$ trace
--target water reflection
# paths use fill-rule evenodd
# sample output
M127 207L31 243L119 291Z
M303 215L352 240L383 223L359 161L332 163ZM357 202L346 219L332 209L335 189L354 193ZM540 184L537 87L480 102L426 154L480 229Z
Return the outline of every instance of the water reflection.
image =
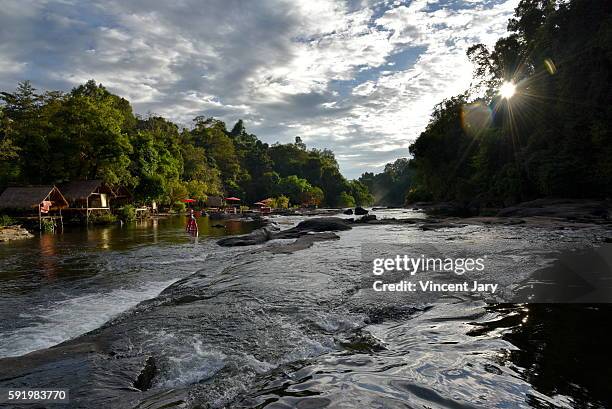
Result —
M40 257L38 258L39 264L39 269L46 278L48 280L52 281L57 278L58 270L57 258L55 241L56 239L54 235L48 234L42 234L40 237Z
M515 365L523 378L531 384L539 391L549 396L568 397L574 407L611 407L610 382L612 378L612 356L609 351L609 329L607 323L612 313L612 306L607 304L590 305L586 304L532 304L528 309L505 305L490 307L491 311L502 312L507 316L517 313L514 323L502 337L517 347L500 361ZM492 323L487 329L492 332L499 328L499 324Z

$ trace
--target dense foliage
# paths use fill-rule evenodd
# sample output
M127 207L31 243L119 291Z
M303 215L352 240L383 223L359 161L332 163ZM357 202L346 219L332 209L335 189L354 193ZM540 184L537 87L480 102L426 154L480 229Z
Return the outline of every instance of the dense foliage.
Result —
M38 93L29 82L20 83L14 92L1 92L0 100L0 189L10 184L25 184L60 183L73 180L101 178L113 186L125 186L133 190L138 201L156 200L180 208L180 200L188 197L203 201L210 195L239 196L246 205L271 197L281 207L292 205L322 206L369 205L373 199L365 186L357 181L348 181L341 174L333 153L328 150L308 149L298 136L295 143L268 145L246 131L241 119L228 131L225 123L215 118L196 117L192 129L184 129L159 116L139 117L134 115L128 101L111 93L101 85L90 81L68 93L54 92Z
M382 173L376 174L369 172L363 173L358 180L371 192L374 197L374 201L377 205L392 206L403 206L406 196L412 186L414 175L414 171L410 165L410 161L406 158L400 158L394 162L386 164Z
M471 47L467 53L476 66L474 87L464 94L447 100L438 105L427 128L410 147L415 175L415 184L410 191L409 199L456 200L496 205L546 196L581 197L610 197L612 193L612 140L610 132L612 117L612 2L581 0L521 0L508 27L511 35L497 41L492 51L481 44ZM498 91L503 82L516 83L516 94L509 98L501 98Z

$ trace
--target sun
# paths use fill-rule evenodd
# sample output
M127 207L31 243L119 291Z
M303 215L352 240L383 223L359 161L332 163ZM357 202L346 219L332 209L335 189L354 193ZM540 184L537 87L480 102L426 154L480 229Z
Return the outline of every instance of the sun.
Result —
M509 99L515 94L516 90L516 85L511 82L505 82L500 86L499 90L499 94L500 94L502 98L507 100Z

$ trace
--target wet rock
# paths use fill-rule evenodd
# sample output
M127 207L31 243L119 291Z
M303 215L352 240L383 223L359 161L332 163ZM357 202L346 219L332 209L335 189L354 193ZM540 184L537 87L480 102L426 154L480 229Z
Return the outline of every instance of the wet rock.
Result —
M372 215L367 214L356 220L357 223L366 223L370 222L375 221L377 220L377 216L372 214Z
M364 208L359 206L355 208L355 215L366 215L370 212Z
M350 209L347 209L342 213L346 215L351 215L353 214L353 210L349 208Z
M335 217L321 217L319 218L314 218L305 220L301 222L295 227L289 230L305 232L312 232L335 231L343 231L352 229L347 221L341 218Z
M274 227L271 226L268 226L255 230L249 234L232 237L227 237L216 242L221 246L229 247L238 246L246 246L260 244L272 239L272 235L274 231Z
M337 340L340 345L349 351L361 353L370 353L383 351L387 349L383 342L368 332L363 330L350 334L345 338L340 338Z
M29 231L22 227L18 225L14 226L0 227L0 242L32 238L35 237Z
M273 239L296 239L311 233L322 232L328 232L350 230L349 221L336 217L322 217L320 218L314 218L303 221L293 228L278 232L278 226L272 225L256 230L249 234L245 235L221 239L216 243L222 246L243 246L260 244Z
M599 201L578 199L539 199L522 203L515 206L507 207L500 210L496 215L500 217L551 217L584 222L604 222L610 220L611 207L611 203L603 201Z
M331 240L335 240L341 238L333 232L324 232L322 233L315 233L307 234L298 238L294 242L290 244L273 247L266 250L276 254L290 254L300 250L303 250L311 247L316 242Z
M452 223L444 222L440 222L438 223L426 223L419 226L421 230L427 231L439 229L444 228L459 228L464 227L467 225L465 224Z
M142 391L145 391L151 388L153 380L157 372L157 368L153 357L148 357L145 362L145 364L137 379L134 383L134 387Z
M474 203L446 202L434 203L436 202L418 202L414 204L414 210L423 210L427 213L432 215L466 217L475 215L479 213L478 205Z

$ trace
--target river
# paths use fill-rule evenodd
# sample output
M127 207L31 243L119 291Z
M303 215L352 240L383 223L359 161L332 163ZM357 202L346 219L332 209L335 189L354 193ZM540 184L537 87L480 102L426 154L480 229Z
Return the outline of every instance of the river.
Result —
M0 309L3 314L0 332L0 387L69 387L71 407L140 408L183 407L315 408L322 407L438 408L603 407L612 405L609 390L612 368L605 327L612 311L607 305L489 304L462 296L445 300L406 299L397 294L376 298L363 289L363 243L451 246L495 257L494 269L516 281L555 261L549 254L588 245L606 233L596 226L575 229L536 228L525 226L469 226L425 232L412 225L366 225L338 233L339 239L315 243L312 247L281 255L267 250L287 240L240 248L217 247L214 237L250 232L258 223L200 221L201 236L196 239L183 233L184 219L177 217L118 227L69 230L60 235L44 235L31 240L0 246ZM410 210L378 211L379 217L424 217ZM275 217L282 229L298 223L301 217ZM154 367L152 380L138 382L146 368Z

